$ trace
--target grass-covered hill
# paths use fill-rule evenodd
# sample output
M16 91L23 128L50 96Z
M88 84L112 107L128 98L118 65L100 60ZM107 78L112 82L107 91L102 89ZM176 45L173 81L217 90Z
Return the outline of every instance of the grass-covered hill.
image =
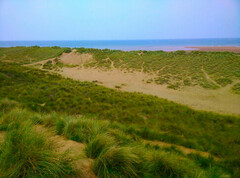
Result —
M164 146L156 144L158 142L148 142L133 134L125 132L125 126L119 123L101 120L87 116L68 116L55 113L47 114L38 113L23 109L20 103L3 98L0 102L0 165L1 177L99 177L228 177L231 173L225 168L225 164L220 158L212 157L205 153L192 149L184 151L183 147L173 146ZM73 140L71 143L67 140ZM68 147L67 151L64 147ZM60 137L55 135L61 135Z
M0 170L16 177L38 175L47 175L46 166L53 165L55 176L75 174L73 163L66 164L68 167L61 167L68 155L60 156L58 162L51 162L51 155L54 150L46 140L46 145L40 145L39 141L31 141L39 137L37 132L30 137L27 133L34 132L34 125L41 124L55 129L56 133L74 141L84 143L86 147L84 154L90 158L94 158L92 170L98 177L141 177L145 176L154 177L215 177L227 175L238 176L240 167L240 120L239 116L222 115L213 113L196 111L189 108L157 97L136 93L123 92L107 88L88 82L81 82L67 79L55 74L21 65L29 62L29 59L38 61L59 56L66 49L60 48L44 48L45 53L35 58L43 49L36 47L26 48L20 47L18 48L0 48L0 96L1 102L0 127L6 134L5 140L1 146L0 159ZM44 156L39 160L46 159L50 162L41 161L33 164L21 160L27 160L25 156L34 156L29 159L35 160L34 154L27 154L28 150L24 150L22 145L29 145L29 150L40 147L42 152L50 150L49 158ZM179 145L184 146L185 149L190 148L198 151L200 155L186 153L181 151ZM29 130L25 131L22 125L25 121ZM12 158L12 154L19 150L19 155ZM206 152L209 157L204 157L199 151ZM22 142L16 145L15 137ZM17 132L21 132L21 138L16 137ZM173 147L161 147L173 143ZM3 164L3 160L9 160L9 164ZM3 98L8 98L17 102L22 106L16 103ZM12 109L16 106L24 109ZM59 114L50 114L54 112Z
M19 64L25 64L40 61L46 59L48 59L59 56L64 52L69 52L72 50L69 48L51 47L45 47L33 46L31 47L16 47L4 48L0 48L0 59L1 61L12 62Z

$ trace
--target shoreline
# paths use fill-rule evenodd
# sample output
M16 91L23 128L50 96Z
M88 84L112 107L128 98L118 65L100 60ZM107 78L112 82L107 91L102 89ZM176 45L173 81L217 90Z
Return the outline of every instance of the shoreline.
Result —
M227 51L229 52L240 53L240 47L236 46L187 46L184 48L190 48L194 50L184 50L187 51L198 51L213 52L222 52Z
M169 45L171 46L126 46L112 47L108 46L104 47L92 47L94 49L100 49L119 50L128 52L131 51L159 51L172 52L181 50L184 51L188 52L195 51L215 52L227 52L240 53L240 46L173 46ZM35 45L30 46L26 45L24 46L11 46L7 47L3 46L0 46L0 48L22 47L31 47ZM81 46L77 47L65 46L64 47L69 48L73 48L71 49L78 48L92 48L90 47L85 47ZM44 46L40 45L40 47L54 47L50 45L48 46ZM59 46L59 47L63 47L63 46Z

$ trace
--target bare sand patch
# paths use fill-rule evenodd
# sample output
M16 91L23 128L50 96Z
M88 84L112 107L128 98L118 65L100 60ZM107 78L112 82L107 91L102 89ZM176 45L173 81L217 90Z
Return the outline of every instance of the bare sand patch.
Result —
M199 86L184 87L183 89L179 90L175 90L169 89L164 85L158 85L154 83L145 83L149 79L154 78L154 75L141 72L129 72L121 70L114 68L112 70L104 71L99 69L93 68L81 68L77 67L71 68L63 67L61 72L57 72L63 76L77 80L86 81L94 81L99 84L114 89L118 86L122 86L117 88L123 91L136 92L141 92L147 94L153 95L173 101L182 104L186 105L198 110L212 111L220 113L229 114L240 114L240 96L230 92L231 86L237 82L218 89L213 90L209 89L205 89Z
M88 54L86 53L82 54L78 53L76 49L73 49L75 50L71 50L73 51L69 53L63 53L60 58L60 61L65 64L69 64L78 65L83 64L89 62L93 60L93 58L92 54Z

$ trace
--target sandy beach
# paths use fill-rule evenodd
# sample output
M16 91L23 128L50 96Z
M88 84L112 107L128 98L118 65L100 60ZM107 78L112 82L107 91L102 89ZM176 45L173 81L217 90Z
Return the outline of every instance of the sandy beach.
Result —
M197 49L200 51L207 51L205 52L212 51L220 51L218 52L227 51L236 53L240 53L240 47L232 46L200 46L202 47L196 46L192 46L190 47L185 47L188 48L194 48L194 50L185 50L188 51L195 51Z

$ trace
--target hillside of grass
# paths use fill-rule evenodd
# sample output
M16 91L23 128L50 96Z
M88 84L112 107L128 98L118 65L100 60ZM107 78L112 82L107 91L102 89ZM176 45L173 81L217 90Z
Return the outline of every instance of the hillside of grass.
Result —
M0 168L1 176L6 177L82 177L94 177L92 176L103 177L222 177L229 176L229 171L225 169L223 161L200 153L190 153L186 154L181 151L175 146L160 147L159 145L147 144L140 139L133 135L125 132L124 125L119 123L100 120L87 116L71 116L55 113L47 114L37 113L24 109L20 103L3 98L0 102L0 135L5 134L3 139L0 143ZM59 151L56 144L56 140L50 140L48 132L50 130L66 139L73 140L83 144L83 149L75 151L74 156L66 152ZM92 160L88 166L89 171L85 172L86 167L83 167L83 159L86 163L87 159ZM40 127L44 132L39 132ZM78 144L74 144L73 149ZM76 156L78 157L76 162Z
M124 176L127 177L138 177L151 175L157 177L201 177L213 177L215 176L206 176L212 174L217 176L218 173L222 175L229 174L233 176L239 175L240 163L240 116L221 115L209 112L197 111L182 105L178 104L156 97L139 93L135 93L123 92L103 87L90 82L82 82L71 80L49 72L21 65L29 62L29 56L26 52L25 58L22 62L20 57L16 58L11 58L11 62L5 60L7 56L0 58L0 99L8 98L20 103L21 107L17 106L26 110L30 113L23 116L25 118L33 115L32 119L35 119L37 123L56 128L57 133L69 139L86 144L86 156L96 159L93 165L93 172L100 177ZM208 153L211 157L206 160L195 156L185 155L174 148L162 150L159 146L162 142L179 146L179 145ZM0 126L3 130L8 132L8 125L16 125L8 123L6 116L11 109L4 109L16 104L13 104L5 99L0 116L5 123L1 121ZM152 146L142 144L156 142L160 144ZM4 165L4 170L11 169L11 165ZM48 51L52 51L59 50L59 48L47 48ZM56 57L61 53L54 53L50 57ZM23 175L32 175L31 170ZM214 157L218 163L211 163ZM45 60L44 56L35 60ZM109 148L108 142L114 147ZM36 47L32 47L32 49L27 49L34 51ZM56 111L59 114L49 114ZM19 53L11 55L16 57ZM9 119L14 121L15 117ZM50 52L45 55L50 56ZM7 159L4 156L2 160ZM214 170L210 170L213 166Z
M230 52L208 52L194 51L190 52L180 51L173 52L155 51L130 51L128 52L116 50L111 50L105 49L105 50L81 48L77 48L78 53L86 53L93 54L95 59L96 60L85 65L89 67L99 67L105 69L110 69L112 62L116 68L124 70L132 71L136 70L156 74L156 77L146 81L149 83L153 82L160 85L165 84L172 89L178 89L187 86L193 86L198 85L204 88L215 89L231 84L235 80L240 80L240 58L239 54Z
M30 47L18 47L4 48L0 48L0 61L11 62L17 63L20 64L26 64L52 58L59 56L64 52L66 53L71 52L71 49L70 48L50 47L45 47L34 46Z

